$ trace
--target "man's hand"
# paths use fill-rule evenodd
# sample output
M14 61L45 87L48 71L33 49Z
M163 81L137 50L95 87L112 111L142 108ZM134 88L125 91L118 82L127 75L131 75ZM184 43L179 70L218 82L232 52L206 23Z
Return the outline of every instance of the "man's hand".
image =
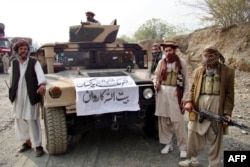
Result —
M231 116L227 114L224 115L227 120L230 121L231 121ZM223 126L228 126L228 123L227 122L223 122Z
M45 95L46 90L46 86L44 85L40 85L38 89L37 88L37 93L41 95Z
M187 102L184 107L186 111L190 112L193 111L194 108L192 103L191 102Z
M154 88L156 92L157 90L157 93L160 89L160 84L158 83L154 83Z

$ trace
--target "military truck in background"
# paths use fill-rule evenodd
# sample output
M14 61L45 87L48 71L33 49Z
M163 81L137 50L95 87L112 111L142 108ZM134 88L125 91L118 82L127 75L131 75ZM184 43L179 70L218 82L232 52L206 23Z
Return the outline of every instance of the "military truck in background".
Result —
M0 36L0 54L2 54L6 53L10 56L12 51L11 44L12 43L8 40L10 39L4 36Z
M10 44L9 37L8 39L5 35L5 25L2 23L0 23L0 54L1 56L5 54L6 53L10 56L12 51L11 46L11 42Z
M3 65L2 58L6 53L9 56L11 56L12 52L11 43L10 44L9 37L8 39L5 35L5 25L2 23L0 23L0 73L4 72L3 71Z
M43 44L37 51L36 55L42 66L46 74L47 82L45 95L43 99L43 115L45 127L46 139L46 147L49 154L60 154L66 152L69 144L68 137L97 128L111 128L116 131L121 127L119 126L135 124L140 125L145 132L149 134L156 132L155 127L156 127L154 114L155 106L154 89L153 84L148 75L147 53L138 44L124 43L118 43L115 41L119 29L119 25L79 25L75 26L70 26L69 37L69 42Z

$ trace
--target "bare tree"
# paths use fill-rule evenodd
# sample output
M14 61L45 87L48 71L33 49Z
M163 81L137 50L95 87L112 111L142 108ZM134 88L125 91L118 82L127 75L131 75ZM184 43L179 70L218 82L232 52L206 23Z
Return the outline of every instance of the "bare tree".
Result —
M218 25L227 26L233 24L246 23L250 22L250 0L196 0L194 3L184 2L183 3L195 9L197 9L203 13L201 16L201 20L204 22L211 22Z

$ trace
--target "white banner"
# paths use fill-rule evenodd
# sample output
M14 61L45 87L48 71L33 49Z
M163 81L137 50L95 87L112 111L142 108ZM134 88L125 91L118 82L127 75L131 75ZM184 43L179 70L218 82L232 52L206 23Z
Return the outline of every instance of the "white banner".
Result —
M107 113L113 112L128 111L137 111L140 109L138 104L139 100L139 89L132 78L128 76L122 76L120 77L101 77L79 78L74 78L73 80L76 90L76 109L77 115L91 115Z

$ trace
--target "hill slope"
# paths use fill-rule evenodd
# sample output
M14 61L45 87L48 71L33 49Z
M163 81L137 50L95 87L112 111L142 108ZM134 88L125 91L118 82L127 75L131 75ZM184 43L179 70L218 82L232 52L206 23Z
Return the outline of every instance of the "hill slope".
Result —
M178 42L180 50L191 64L195 66L201 61L202 57L202 52L205 47L209 45L212 45L216 47L226 59L226 64L229 64L238 69L242 71L250 71L250 24L246 24L238 25L234 24L227 27L218 27L214 26L196 30L193 32L187 35L176 36L174 39ZM140 45L151 53L151 47L152 43L157 41L152 41L144 41L140 42Z

